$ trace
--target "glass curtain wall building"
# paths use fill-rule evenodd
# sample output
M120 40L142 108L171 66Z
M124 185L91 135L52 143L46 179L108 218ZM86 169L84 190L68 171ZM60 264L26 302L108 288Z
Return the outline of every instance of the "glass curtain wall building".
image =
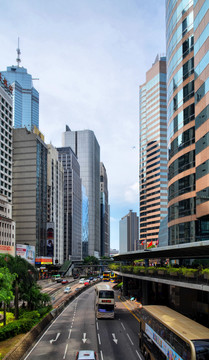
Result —
M209 160L209 1L200 1L194 0L194 54L195 88L195 125L196 159L195 157L196 165L196 214L197 218L196 235L196 239L199 240L209 239Z
M209 202L207 198L207 180L209 155L208 154L208 118L207 111L209 98L207 89L209 56L208 55L208 15L209 1L173 0L166 0L166 29L167 51L167 81L168 97L167 101L168 109L168 211L169 245L178 244L200 240L209 239Z
M140 152L139 159L139 173L140 211L140 243L145 248L150 245L158 245L158 235L161 221L166 217L167 213L167 125L166 84L166 57L157 57L155 62L150 70L146 74L146 82L140 86L140 93L139 97L140 109L140 143L139 148Z
M26 128L30 131L34 129L34 125L39 129L39 94L37 90L33 87L32 76L27 73L27 69L23 67L15 66L7 67L7 71L2 71L2 75L6 78L13 88L13 109L14 117L13 115L14 124L14 128Z
M89 205L88 209L89 219L89 228L88 251L88 255L99 257L100 255L100 147L95 136L94 132L90 130L72 131L66 125L66 132L63 133L63 140L62 142L63 146L70 146L76 155L78 159L80 166L80 174L82 181L82 183L86 190L86 194L88 198Z
M84 186L82 184L82 257L84 258L88 256L88 249L89 231L89 203L88 198L86 194L86 190Z

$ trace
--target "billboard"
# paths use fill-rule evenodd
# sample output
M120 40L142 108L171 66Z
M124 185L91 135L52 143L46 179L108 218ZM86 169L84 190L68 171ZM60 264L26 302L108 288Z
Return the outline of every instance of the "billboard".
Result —
M9 254L13 256L15 256L15 246L7 245L0 245L0 254Z
M52 223L47 223L47 257L50 256L48 257L53 257L54 255L54 223L50 222Z
M16 255L18 255L22 258L23 258L29 262L30 264L35 265L35 246L26 245L18 244L16 246Z
M53 263L52 260L52 258L51 257L47 257L39 256L41 257L37 257L35 260L35 264L38 265L49 265Z

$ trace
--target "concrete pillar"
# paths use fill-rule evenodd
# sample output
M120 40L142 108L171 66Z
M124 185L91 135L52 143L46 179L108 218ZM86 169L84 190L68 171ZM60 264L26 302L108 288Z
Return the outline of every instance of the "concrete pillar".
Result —
M149 304L148 293L148 281L142 281L142 305L147 305Z

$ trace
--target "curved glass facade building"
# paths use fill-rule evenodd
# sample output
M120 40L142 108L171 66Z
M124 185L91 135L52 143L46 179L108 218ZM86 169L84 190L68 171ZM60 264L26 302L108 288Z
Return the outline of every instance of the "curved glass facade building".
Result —
M206 124L201 126L202 116L201 111L206 111L208 101L207 92L207 73L206 69L208 62L207 56L208 50L207 40L209 31L205 16L208 6L208 1L186 0L166 0L166 30L167 52L167 105L168 111L167 115L168 127L168 213L169 245L179 244L201 240L209 239L209 224L208 220L209 208L209 203L206 199L207 195L206 178L207 166L204 162L209 160L209 155L203 153L203 147L207 148L209 143L205 137L207 133ZM202 207L202 196L205 203Z

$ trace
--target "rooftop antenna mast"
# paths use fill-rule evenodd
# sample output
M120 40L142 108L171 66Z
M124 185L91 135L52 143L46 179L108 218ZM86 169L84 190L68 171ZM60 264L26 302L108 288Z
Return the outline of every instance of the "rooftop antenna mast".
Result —
M18 47L16 51L17 51L17 57L16 62L17 60L17 66L19 67L21 61L20 57L21 51L20 53L19 42L19 36L18 39Z

